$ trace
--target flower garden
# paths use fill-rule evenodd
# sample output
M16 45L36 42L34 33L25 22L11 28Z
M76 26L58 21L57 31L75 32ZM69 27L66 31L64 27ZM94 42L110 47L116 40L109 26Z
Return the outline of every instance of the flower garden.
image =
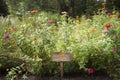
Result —
M74 18L68 16L67 12L63 12L61 15L57 14L54 14L50 12L44 12L37 10L32 10L31 12L27 12L25 15L21 16L13 16L11 15L7 17L0 17L0 68L0 72L7 73L6 77L8 80L12 80L17 79L18 75L22 75L21 79L26 80L28 74L41 75L45 75L50 74L51 76L54 75L59 75L59 63L54 63L51 59L52 53L57 52L69 52L72 56L72 61L64 64L64 73L67 74L74 73L89 74L87 75L95 74L98 72L102 72L107 74L112 78L117 80L119 79L120 71L120 49L119 51L120 45L120 16L119 12L115 11L110 12L112 13L107 12L107 10L98 10L98 13L93 15L89 18L85 16L80 16L82 17L77 16Z

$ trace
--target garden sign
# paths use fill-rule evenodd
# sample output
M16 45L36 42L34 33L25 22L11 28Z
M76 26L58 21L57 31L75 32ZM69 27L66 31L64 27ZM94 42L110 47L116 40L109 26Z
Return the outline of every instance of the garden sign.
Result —
M60 76L60 80L62 80L63 74L63 63L66 62L71 61L72 58L70 53L58 52L54 52L56 53L53 53L52 57L52 61L55 62L59 62L60 64L60 73L61 71Z

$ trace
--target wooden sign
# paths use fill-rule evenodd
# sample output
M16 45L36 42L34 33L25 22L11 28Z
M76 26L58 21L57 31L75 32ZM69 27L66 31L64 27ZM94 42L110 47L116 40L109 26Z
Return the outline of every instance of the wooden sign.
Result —
M52 61L57 62L61 63L60 64L60 80L64 80L62 79L63 77L63 63L69 61L71 61L71 57L72 58L70 53L58 52L54 52L56 53L53 53L52 57Z
M52 61L57 62L64 62L71 61L71 54L69 53L60 52L57 52L53 53L52 57Z

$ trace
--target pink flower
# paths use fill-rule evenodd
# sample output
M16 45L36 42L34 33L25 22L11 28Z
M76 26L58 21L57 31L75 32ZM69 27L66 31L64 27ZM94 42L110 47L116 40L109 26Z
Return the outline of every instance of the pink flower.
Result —
M104 33L108 33L110 31L106 30L101 31Z
M11 28L15 31L18 29L15 27Z
M53 20L48 20L48 24L52 24L53 22Z
M108 13L108 10L104 9L103 12Z
M93 68L89 68L88 71L89 75L90 74L94 73L94 69Z
M4 39L9 39L10 38L9 34L5 34L4 37Z
M112 48L112 51L116 51L118 49L116 48Z

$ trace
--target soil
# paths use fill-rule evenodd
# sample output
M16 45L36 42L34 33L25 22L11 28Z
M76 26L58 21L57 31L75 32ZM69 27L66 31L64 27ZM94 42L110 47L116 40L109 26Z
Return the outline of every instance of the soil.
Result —
M101 76L86 75L82 76L81 75L77 76L79 75L73 76L69 75L71 76L65 76L61 79L64 80L113 80L107 76L102 75L104 76L99 75ZM31 75L29 77L28 75L28 80L60 80L60 78L58 77L51 77L45 76L43 77ZM5 76L0 76L0 80L6 80ZM18 79L21 80L23 79Z

